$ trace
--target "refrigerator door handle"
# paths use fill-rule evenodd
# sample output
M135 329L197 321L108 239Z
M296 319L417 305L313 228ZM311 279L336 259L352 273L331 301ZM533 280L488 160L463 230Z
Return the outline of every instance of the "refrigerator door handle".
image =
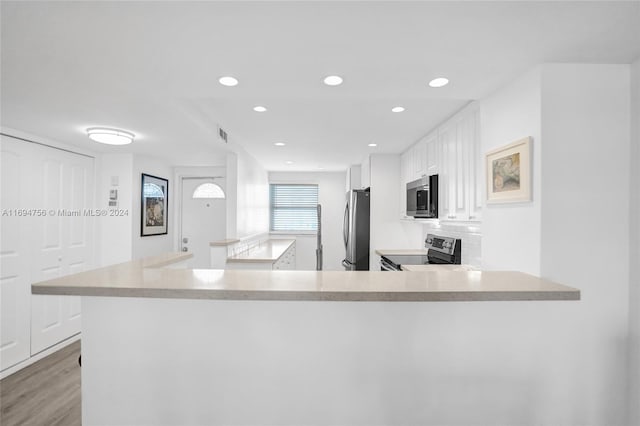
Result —
M348 229L349 225L348 221L349 209L349 202L347 202L345 206L344 216L343 223L343 237L345 248L346 249L347 248L348 240L348 235L349 231Z

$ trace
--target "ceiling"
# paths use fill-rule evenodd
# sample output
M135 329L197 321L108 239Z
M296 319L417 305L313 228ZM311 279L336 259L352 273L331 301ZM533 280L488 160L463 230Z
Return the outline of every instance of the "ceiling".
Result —
M370 2L348 1L312 2L212 2L161 1L157 2L1 2L1 121L1 125L100 152L135 152L164 158L176 165L210 165L226 147L216 137L218 123L229 135L230 145L243 147L269 170L343 170L350 164L359 163L368 152L399 153L472 99L480 99L541 62L630 63L640 56L640 1L610 2L454 2ZM87 139L84 129L91 126L109 126L130 130L139 136L134 144L123 147L102 146ZM321 80L331 73L344 77L342 86L326 87ZM427 83L437 76L447 76L452 83L442 88L430 88ZM237 87L222 87L216 80L229 74L241 81ZM396 104L407 108L402 114L390 112ZM251 109L260 104L269 111L258 114ZM274 142L286 142L286 147L275 147Z

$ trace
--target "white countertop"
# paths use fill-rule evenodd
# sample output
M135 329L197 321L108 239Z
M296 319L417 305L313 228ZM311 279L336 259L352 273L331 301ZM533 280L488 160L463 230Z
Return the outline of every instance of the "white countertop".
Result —
M158 262L164 265L186 259L191 255L176 254L134 261L32 284L32 294L127 297L246 300L321 301L491 301L524 300L580 300L579 290L519 272L505 271L441 271L433 272L329 271L266 271L246 270L174 269L158 267Z
M294 239L270 239L259 243L259 245L239 254L227 258L227 262L242 262L246 263L257 262L276 262L296 240Z

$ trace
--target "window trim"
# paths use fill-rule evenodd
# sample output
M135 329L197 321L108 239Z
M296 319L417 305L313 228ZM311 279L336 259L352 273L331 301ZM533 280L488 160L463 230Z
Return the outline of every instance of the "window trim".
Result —
M273 230L273 217L274 207L272 196L272 186L295 186L316 187L316 207L319 203L320 197L320 186L318 182L312 182L306 181L302 182L298 181L294 182L286 181L269 181L269 233L287 235L313 235L317 234L317 210L316 213L316 230L289 229L285 230Z

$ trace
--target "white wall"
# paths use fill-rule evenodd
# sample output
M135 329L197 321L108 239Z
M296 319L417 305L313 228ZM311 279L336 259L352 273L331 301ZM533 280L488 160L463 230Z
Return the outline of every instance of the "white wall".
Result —
M345 188L346 172L269 172L269 183L278 183L318 184L319 202L322 206L322 233L323 255L323 270L344 270L340 263L346 254L342 238L343 215L345 204ZM298 269L315 269L316 263L315 251L317 246L315 233L313 236L298 236L296 258Z
M135 155L133 159L132 212L133 210L132 225L132 258L137 259L169 252L174 251L174 241L173 237L175 230L173 224L173 219L175 212L175 195L174 191L176 183L173 179L174 174L171 166L162 160L150 157ZM141 174L143 173L160 177L168 180L168 210L167 214L168 226L166 235L158 235L141 237Z
M602 424L620 424L627 402L618 396L626 392L626 345L628 322L629 272L629 216L630 88L629 65L590 65L554 64L544 66L542 76L542 217L541 274L545 277L582 289L582 300L577 314L581 329L590 331L576 334L572 347L593 355L580 358L576 365L589 372L590 409L595 420ZM608 218L605 226L594 226L604 217Z
M532 170L533 202L507 205L485 205L483 213L482 263L483 269L489 270L500 269L512 269L539 275L540 271L540 246L541 224L540 216L541 204L540 194L541 158L541 79L540 68L535 68L481 102L481 152L484 153L530 135L533 140Z
M97 246L99 257L99 265L104 266L129 261L132 257L132 236L134 231L133 222L133 204L134 200L133 187L133 154L101 154L96 159L96 207L100 209L111 209L108 204L110 190L115 189L118 194L118 210L127 214L122 216L109 216L97 218L98 237Z
M226 158L226 198L227 219L226 222L226 237L230 239L237 238L237 200L238 184L237 180L238 174L238 164L237 155L232 152L228 152Z
M227 160L228 191L229 195L227 199L227 238L240 238L268 232L269 226L269 198L268 173L258 161L239 147L235 153L229 153ZM233 223L235 219L235 230Z
M640 293L640 166L640 58L631 66L631 147L630 164L631 176L630 199L630 267L629 310L629 369L628 376L630 381L629 386L629 424L640 424Z
M380 271L379 261L380 257L375 253L375 249L398 249L410 247L419 247L424 244L424 235L420 230L416 230L414 224L399 220L400 193L398 189L400 178L400 154L371 154L367 162L369 167L362 166L363 172L366 168L370 178L371 198L370 233L370 270Z
M533 202L514 205L492 205L484 210L482 251L485 267L492 269L520 269L582 289L582 300L576 303L567 303L558 311L542 310L536 328L526 331L530 340L518 342L520 353L538 353L541 357L528 368L531 382L527 388L536 394L531 400L535 410L530 417L531 424L576 424L585 425L626 424L626 345L628 330L628 299L629 189L629 67L624 65L545 65L528 73L482 102L482 128L483 152L525 136L533 136ZM514 317L518 315L514 304Z

